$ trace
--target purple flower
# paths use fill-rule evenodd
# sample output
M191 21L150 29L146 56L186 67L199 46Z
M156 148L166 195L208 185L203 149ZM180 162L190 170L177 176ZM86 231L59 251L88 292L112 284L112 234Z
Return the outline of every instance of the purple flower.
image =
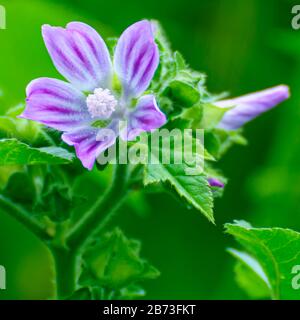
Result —
M239 128L256 117L274 107L283 101L289 98L289 88L284 85L280 85L275 87L236 98L227 100L220 101L213 103L217 106L222 107L234 107L226 112L224 116L218 126L220 128L228 130L234 130Z
M223 183L219 180L215 178L209 178L207 179L209 184L211 187L215 187L224 188L224 183Z
M159 51L155 42L151 22L144 20L132 25L124 31L119 40L115 49L113 63L110 57L109 52L102 38L92 27L80 22L71 22L64 28L46 25L42 26L42 34L49 53L56 68L68 82L50 78L41 78L31 81L26 90L27 98L26 108L20 117L31 119L63 132L62 139L68 144L74 146L78 157L86 168L92 169L96 158L104 151L114 144L118 135L125 139L131 140L144 131L151 131L160 127L166 123L166 118L157 105L154 95L144 93L148 88L159 63ZM119 129L119 121L127 121L127 128Z

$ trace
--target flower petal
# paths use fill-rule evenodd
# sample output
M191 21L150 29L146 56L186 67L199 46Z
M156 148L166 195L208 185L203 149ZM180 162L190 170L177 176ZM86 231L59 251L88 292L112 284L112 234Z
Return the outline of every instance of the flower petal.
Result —
M237 129L261 114L261 113L265 112L274 107L283 101L289 98L289 89L286 85L281 85L258 92L257 92L233 99L225 100L216 102L215 105L221 107L227 107L234 106L234 108L227 111L218 126L220 128L228 130L233 130Z
M84 94L64 81L48 78L40 78L32 81L27 87L26 92L27 96L26 101L26 107L23 113L19 117L37 121L43 124L61 131L65 131L70 130L83 123L91 119L86 107L86 98Z
M132 140L142 132L145 131L151 131L155 129L159 128L165 124L167 120L165 114L161 112L157 105L154 95L145 95L140 98L134 111L130 113L128 118L127 129L123 129L120 133L121 138L124 140Z
M52 27L46 24L42 28L42 32L45 43L49 53L56 68L65 78L82 91L91 91L98 87L108 87L108 81L110 80L112 71L110 58L108 50L103 40L97 32L92 27L80 22L72 22L67 25L66 29L59 27Z
M81 127L69 132L64 133L62 136L62 140L66 142L67 144L75 147L77 157L80 159L84 167L90 170L92 169L96 159L100 154L114 144L116 140L116 136L113 130L107 129L100 129L89 127Z
M209 178L207 179L209 184L211 187L215 187L224 188L224 183L219 180L216 178Z
M114 64L115 70L123 86L125 97L138 97L147 89L152 79L159 62L159 53L158 48L155 42L151 24L148 20L143 20L132 25L125 30L121 36L117 44L114 57Z

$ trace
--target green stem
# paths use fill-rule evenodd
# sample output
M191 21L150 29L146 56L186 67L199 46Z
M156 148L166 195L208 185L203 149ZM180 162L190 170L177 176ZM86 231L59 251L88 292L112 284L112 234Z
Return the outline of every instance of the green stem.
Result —
M69 298L76 289L78 260L80 256L80 250L89 240L93 235L101 230L111 218L113 214L121 204L127 192L127 165L116 165L112 184L110 188L100 200L90 209L70 232L65 239L64 234L64 227L57 228L56 238L51 242L50 247L55 262L56 276L56 282L57 298L62 299Z
M76 252L74 252L66 248L56 247L51 247L51 252L52 252L55 264L56 280L56 291L57 299L65 299L69 297L73 294L76 289L76 280L77 274L76 270L77 266L77 256Z
M114 176L112 184L110 188L106 193L103 198L96 202L94 206L89 210L73 229L69 234L67 238L67 246L73 250L80 250L89 240L93 235L101 230L107 223L121 204L127 193L127 187L126 189L127 179L127 165L116 164L115 169Z
M13 217L22 224L34 234L39 238L43 240L47 240L51 239L51 236L47 233L46 228L40 225L30 214L30 213L20 206L12 202L12 201L1 195L0 196L0 209L7 213Z

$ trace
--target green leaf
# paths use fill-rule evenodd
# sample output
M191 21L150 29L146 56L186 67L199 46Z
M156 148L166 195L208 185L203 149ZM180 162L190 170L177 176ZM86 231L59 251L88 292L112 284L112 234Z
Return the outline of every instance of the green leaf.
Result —
M155 148L152 144L147 163L144 170L144 185L148 185L160 183L171 186L172 189L190 205L203 213L210 221L214 223L213 212L213 197L212 192L205 175L203 171L204 163L204 159L211 160L215 159L205 150L201 141L195 138L189 139L184 141L186 149L182 148L183 137L179 131L169 132L169 135L161 135L157 131L152 134L151 140L155 141L160 141L158 148ZM200 154L195 152L196 143L198 148L200 147ZM170 143L171 137L173 138L173 143ZM193 144L188 148L187 147L189 143ZM168 153L169 157L165 158Z
M256 282L258 276L269 288L269 294L272 299L299 299L300 297L297 272L294 272L296 267L300 265L300 233L294 231L289 229L277 228L255 228L243 221L236 221L234 224L225 224L226 232L234 236L237 241L243 246L245 252L235 251L235 256L245 265L252 270L252 275L256 273ZM256 287L256 291L260 288L256 295L265 295L265 287ZM249 281L245 281L245 273L243 269L244 274L239 274L239 278L243 278L243 285L249 286ZM253 293L253 287L246 290Z
M240 288L244 290L250 298L255 299L265 299L270 297L270 286L267 278L259 263L253 257L246 253L230 248L227 251L235 257L238 261L235 266L235 279Z
M119 229L115 229L114 231L105 235L91 247L87 249L83 256L84 262L84 271L79 282L84 285L94 285L107 287L111 289L120 289L137 282L149 279L154 279L159 276L159 272L146 261L140 258L140 243L134 240L128 240Z
M213 210L213 196L210 188L208 184L207 179L204 175L187 175L186 170L188 166L184 164L179 165L171 164L148 164L145 168L144 184L146 185L154 183L163 182L168 182L176 191L176 192L195 208L203 213L210 221L214 223Z
M34 148L15 139L2 139L0 142L0 165L24 165L47 164L55 165L58 164L67 164L72 162L74 158L73 154L62 148L54 147Z

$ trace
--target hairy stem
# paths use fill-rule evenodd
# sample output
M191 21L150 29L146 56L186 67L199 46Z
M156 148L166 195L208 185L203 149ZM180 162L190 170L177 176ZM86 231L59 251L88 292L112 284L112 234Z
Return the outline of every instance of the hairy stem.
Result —
M30 214L30 213L20 206L14 203L9 199L1 195L0 196L0 210L7 213L21 223L35 235L39 238L45 241L51 239L51 236L47 233L46 228L40 225Z
M67 238L67 246L73 250L80 250L89 240L93 235L101 230L107 223L111 218L114 212L118 209L121 204L127 193L127 187L126 189L127 179L127 165L118 164L115 166L115 170L112 184L109 190L105 194L84 216L73 229L69 234Z

